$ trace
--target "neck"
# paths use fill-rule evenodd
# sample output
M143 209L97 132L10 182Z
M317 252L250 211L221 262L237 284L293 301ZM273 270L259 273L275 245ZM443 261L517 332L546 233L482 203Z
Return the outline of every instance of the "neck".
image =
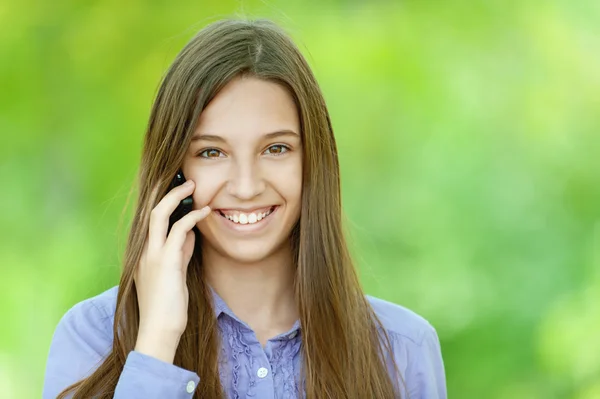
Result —
M253 263L242 262L222 255L213 249L205 247L203 251L203 271L206 282L215 290L237 317L245 322L256 331L283 332L290 328L299 317L295 296L294 288L295 268L289 248L283 248L267 258Z

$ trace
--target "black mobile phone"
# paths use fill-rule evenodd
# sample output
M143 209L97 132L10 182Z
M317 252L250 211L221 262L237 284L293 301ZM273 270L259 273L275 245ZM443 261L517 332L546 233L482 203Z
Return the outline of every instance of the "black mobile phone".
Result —
M192 210L193 199L191 195L181 201L175 210L171 215L169 219L169 225L167 234L169 233L174 223L180 219ZM184 184L186 180L181 168L175 175L170 185L169 191L175 187Z

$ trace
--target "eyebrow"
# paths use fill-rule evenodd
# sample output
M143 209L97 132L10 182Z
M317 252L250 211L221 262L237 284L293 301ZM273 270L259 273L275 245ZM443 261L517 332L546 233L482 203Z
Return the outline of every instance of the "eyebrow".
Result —
M197 133L191 138L191 142L193 142L201 140L205 141L222 142L226 142L226 139L220 136L211 134L201 134ZM300 135L294 131L287 129L283 129L285 130L280 130L264 134L262 139L271 139L283 136L288 136L299 137Z

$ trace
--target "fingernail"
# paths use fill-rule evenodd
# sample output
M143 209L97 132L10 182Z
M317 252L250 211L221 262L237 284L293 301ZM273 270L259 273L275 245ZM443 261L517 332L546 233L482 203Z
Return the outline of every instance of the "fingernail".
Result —
M184 184L184 185L189 186L191 186L193 183L193 181L189 180L187 180Z

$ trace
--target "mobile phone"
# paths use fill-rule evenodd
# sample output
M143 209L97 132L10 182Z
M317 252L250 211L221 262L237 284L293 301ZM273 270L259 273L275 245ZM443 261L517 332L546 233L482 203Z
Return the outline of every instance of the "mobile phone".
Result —
M174 223L180 219L192 210L193 201L192 194L181 201L175 210L170 216L169 221L169 225L168 229L167 234L169 233ZM181 169L180 168L174 176L169 188L169 191L175 187L181 185L185 183L186 179Z

